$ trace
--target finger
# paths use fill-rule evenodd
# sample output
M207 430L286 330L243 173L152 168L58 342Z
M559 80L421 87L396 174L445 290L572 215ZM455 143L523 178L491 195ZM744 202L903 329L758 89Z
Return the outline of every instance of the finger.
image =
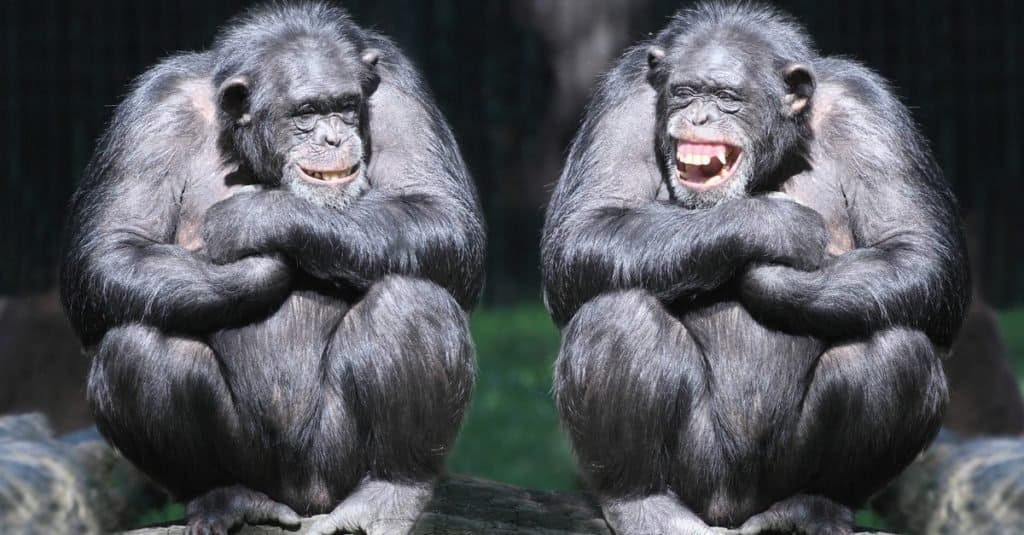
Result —
M316 521L311 527L308 533L312 535L331 535L340 531L353 532L359 532L362 528L348 510L342 509L337 509Z
M301 522L301 517L292 509L286 505L271 501L269 498L265 501L261 501L245 514L245 519L247 523L275 522L282 525L292 527L299 525Z

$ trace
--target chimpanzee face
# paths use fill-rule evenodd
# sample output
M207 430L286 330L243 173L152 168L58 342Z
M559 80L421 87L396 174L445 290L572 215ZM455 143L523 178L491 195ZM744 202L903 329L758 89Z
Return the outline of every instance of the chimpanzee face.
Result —
M377 60L376 52L371 51L358 55L343 50L336 44L300 40L277 52L258 77L247 77L240 82L230 78L221 89L222 105L230 105L231 91L241 92L237 84L246 84L245 111L234 114L236 147L243 160L248 160L258 182L265 185L277 185L317 204L336 207L344 206L368 187L365 172L367 152L367 101L376 87L375 65Z
M799 99L795 92L807 88L788 88L786 79L788 71L795 69L809 77L809 71L800 66L789 66L779 71L768 54L751 50L742 43L723 43L712 40L703 43L672 47L668 52L653 46L649 52L650 73L649 80L658 92L658 136L672 190L680 203L691 208L710 207L726 199L747 195L751 188L777 168L785 153L792 150L800 137L795 133L800 126L791 119L806 105L809 93Z

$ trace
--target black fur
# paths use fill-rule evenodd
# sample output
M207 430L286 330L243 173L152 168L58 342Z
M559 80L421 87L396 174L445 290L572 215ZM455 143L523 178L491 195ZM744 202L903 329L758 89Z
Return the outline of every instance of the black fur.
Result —
M162 62L139 78L103 136L72 204L62 277L63 304L86 345L96 352L88 389L100 431L134 462L182 498L193 498L216 488L242 484L304 513L327 512L367 480L411 488L436 478L455 436L472 390L474 367L466 315L481 293L484 231L476 194L452 134L413 67L391 40L356 26L342 10L321 3L259 8L229 24L210 51L178 55ZM293 161L357 161L358 177L346 187L325 187L300 178ZM412 496L409 507L422 506L422 491L393 496ZM410 514L396 497L388 514ZM377 484L367 493L391 491Z
M736 526L787 498L810 493L854 508L910 462L938 431L947 386L939 363L961 322L968 299L968 272L955 201L908 113L877 74L849 60L817 56L799 24L770 8L744 3L706 3L680 11L662 33L628 51L598 86L551 201L542 242L544 292L549 311L564 332L555 385L559 408L588 481L601 497L609 521L622 533L684 529L702 532L690 511L709 524ZM707 193L690 189L677 179L675 132L708 132L742 141L743 156L729 182ZM785 501L774 512L806 510ZM845 531L850 518L844 514L833 519Z

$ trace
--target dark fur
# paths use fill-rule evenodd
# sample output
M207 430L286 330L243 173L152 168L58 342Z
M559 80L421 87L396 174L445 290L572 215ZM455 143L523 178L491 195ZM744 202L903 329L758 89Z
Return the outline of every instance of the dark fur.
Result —
M472 390L474 364L465 315L481 293L484 234L476 193L451 132L411 64L389 39L356 26L343 11L317 3L255 10L228 25L210 51L170 57L144 74L118 109L73 200L62 276L64 308L95 356L88 389L100 431L134 462L182 498L192 498L219 486L245 485L306 514L330 511L366 478L399 484L428 482L440 472ZM320 80L329 88L349 85L364 93L351 153L364 158L362 184L346 189L344 203L323 203L284 176L281 170L291 138L280 125L290 121L276 99L301 88L289 80L344 64L351 78ZM236 74L250 77L249 125L236 109L218 104L217 87ZM376 67L359 59L370 48L380 52ZM262 191L235 191L245 184L263 185ZM297 59L281 59L295 46Z
M542 245L545 301L564 334L555 387L559 407L587 478L601 498L613 527L625 533L693 528L687 508L710 524L734 526L794 495L811 493L854 508L907 465L937 432L947 395L940 361L961 322L968 299L968 270L954 199L908 113L880 77L852 61L817 56L800 26L774 10L749 4L704 4L680 12L654 39L629 50L599 84L550 204ZM754 138L744 149L748 167L732 179L745 181L737 192L701 199L684 198L664 134L671 113L686 109L669 95L669 70L706 47L729 47L747 89L743 112L711 117ZM791 117L780 111L787 90L779 73L788 64L802 64L817 81L808 109ZM667 50L665 60L647 65L651 45ZM776 195L761 194L780 189L808 208ZM665 507L664 496L677 500L684 508ZM650 496L647 508L632 507Z

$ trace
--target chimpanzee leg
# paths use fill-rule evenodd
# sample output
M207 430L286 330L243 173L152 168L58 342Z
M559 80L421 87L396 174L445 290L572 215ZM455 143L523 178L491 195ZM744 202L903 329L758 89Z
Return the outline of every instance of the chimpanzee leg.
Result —
M375 284L347 314L334 337L330 351L333 361L328 387L342 389L353 407L359 433L365 438L368 473L353 492L329 515L312 527L311 534L362 530L371 535L408 533L431 497L435 481L456 436L473 388L475 364L466 316L450 293L432 282L390 275Z
M203 494L188 504L189 533L223 533L242 522L274 521L292 525L300 519L287 507L272 501L266 496L233 484L223 461L237 454L236 448L246 447L240 438L238 418L213 350L197 340L167 336L154 328L136 324L114 328L105 335L94 357L88 383L88 393L99 430L131 461L166 485L177 495L187 499Z
M238 425L237 418L215 356L208 346L196 340L166 336L156 328L133 324L112 329L104 337L94 356L88 382L88 395L99 430L129 459L180 496L189 497L209 488L230 482L219 461L223 454L230 455Z
M606 518L618 535L667 533L702 534L711 532L707 525L684 506L668 486L679 429L689 420L696 400L704 388L705 371L696 344L679 321L666 311L656 298L645 292L637 290L604 294L583 305L565 327L561 352L556 367L555 391L562 420L569 432L584 473L601 501Z
M833 347L820 358L806 396L794 448L807 467L813 467L805 487L810 494L828 495L845 506L857 507L912 461L937 433L947 398L947 386L938 353L926 334L898 327L877 332L868 340ZM743 528L786 530L799 523L799 519L820 526L807 532L845 533L852 530L852 512L822 506L819 495L786 499L763 515L754 516ZM837 515L830 528L825 513L835 511Z

